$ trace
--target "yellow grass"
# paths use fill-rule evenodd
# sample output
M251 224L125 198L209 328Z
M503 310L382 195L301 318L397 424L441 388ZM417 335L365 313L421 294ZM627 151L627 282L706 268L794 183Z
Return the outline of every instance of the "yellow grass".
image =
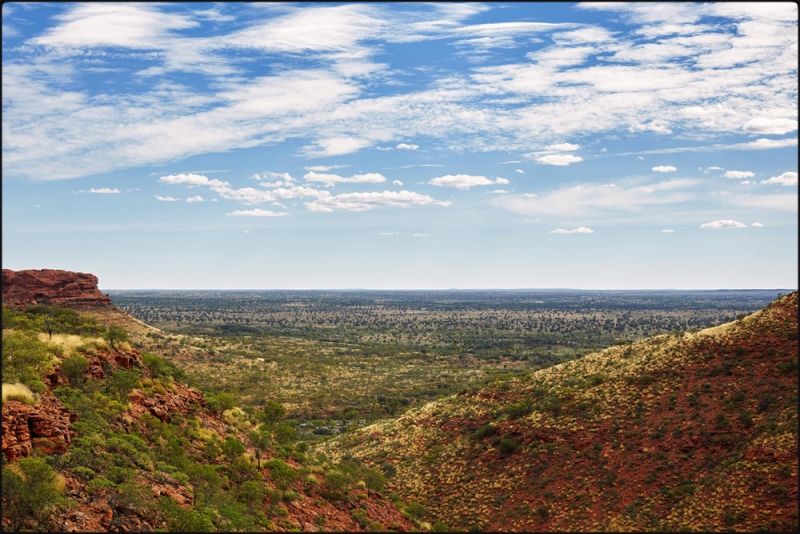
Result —
M26 404L34 404L39 401L39 397L32 392L27 386L21 383L2 383L2 404L6 404L7 400L17 400L25 403Z

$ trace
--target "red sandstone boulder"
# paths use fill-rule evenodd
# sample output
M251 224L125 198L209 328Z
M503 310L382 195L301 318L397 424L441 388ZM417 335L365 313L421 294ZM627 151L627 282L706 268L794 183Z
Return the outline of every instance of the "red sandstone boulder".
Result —
M91 274L49 269L13 271L8 269L2 269L2 299L4 307L23 309L28 306L39 303L55 304L69 307L78 308L104 307L112 305L111 299L97 288L98 281L97 277Z
M8 401L2 408L2 452L8 461L14 461L29 456L34 448L46 454L63 453L67 451L67 446L71 441L70 429L72 424L77 418L77 414L72 412L54 397L45 396L38 405L31 406L18 401Z

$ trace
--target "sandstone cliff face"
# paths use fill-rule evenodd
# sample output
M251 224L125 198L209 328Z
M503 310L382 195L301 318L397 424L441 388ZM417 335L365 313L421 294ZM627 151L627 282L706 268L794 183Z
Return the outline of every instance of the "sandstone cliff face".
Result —
M98 281L97 277L91 274L49 269L13 271L8 269L2 269L2 299L4 307L23 309L28 306L39 303L54 304L75 308L107 307L112 305L111 298L102 293L97 287Z
M2 406L2 452L8 461L14 461L29 456L34 448L46 454L65 453L71 440L70 429L72 424L77 418L77 414L71 412L59 400L52 396L45 396L40 403L32 406L13 400Z

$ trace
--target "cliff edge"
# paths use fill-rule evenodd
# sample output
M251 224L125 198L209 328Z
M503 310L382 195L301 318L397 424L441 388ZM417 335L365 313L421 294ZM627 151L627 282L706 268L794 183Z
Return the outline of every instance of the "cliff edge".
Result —
M50 269L13 271L8 269L2 269L2 295L3 307L22 309L35 304L61 305L73 308L97 308L110 307L112 303L110 297L102 293L98 288L98 278L92 274Z

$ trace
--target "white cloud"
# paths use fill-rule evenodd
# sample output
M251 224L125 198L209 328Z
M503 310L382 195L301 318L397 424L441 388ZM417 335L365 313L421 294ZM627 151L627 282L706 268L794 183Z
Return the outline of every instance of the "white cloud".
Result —
M755 222L751 224L752 227L756 227L760 228L765 226L761 223L759 222Z
M508 184L511 182L507 179L505 179L501 177L496 177L494 183L499 184Z
M117 189L115 188L93 188L88 191L89 193L104 194L118 194L121 192ZM81 192L85 192L87 191L83 191Z
M320 165L316 166L308 166L304 169L308 171L319 172L325 172L336 169L341 168L347 167L349 165Z
M660 231L662 233L674 233L674 230L672 229L665 229Z
M433 234L423 233L415 233L414 232L413 237L424 237L428 236Z
M404 185L402 181L398 180L393 180L392 183L393 185L402 186Z
M656 166L652 168L652 171L657 172L664 173L673 172L677 171L677 168L673 166Z
M348 154L356 152L372 144L369 140L361 138L342 136L326 139L322 139L317 142L317 147L311 146L305 147L305 153L310 156L322 157L323 156L332 156Z
M524 171L520 169L515 169L515 172L520 173L524 173Z
M61 24L50 29L45 34L30 41L31 44L68 48L119 47L137 49L156 49L164 46L164 42L174 30L180 30L196 27L198 23L185 16L167 13L146 4L124 4L90 3L78 5L66 12L55 17Z
M574 233L583 234L589 234L594 233L593 230L587 227L580 227L570 230L561 228L555 229L547 233L562 234L576 234Z
M187 9L186 16L166 4L71 4L50 29L25 43L30 50L3 66L3 173L45 180L68 178L181 159L189 156L304 140L306 155L339 155L403 139L434 138L464 150L520 152L558 140L619 133L627 136L626 128L664 133L672 131L686 139L720 140L753 134L766 135L795 132L797 27L796 12L772 3L763 8L742 4L609 4L588 8L620 12L621 25L608 18L591 26L518 21L466 25L467 17L493 6L419 8L380 3L331 6L286 6L249 17L246 27L231 29L225 23L208 32L200 20L223 22L229 16L216 7L206 10ZM378 83L395 81L388 65L375 62L391 43L458 38L461 46L486 52L501 46L528 46L535 34L542 34L543 45L524 59L497 56L490 65L454 73L428 69L426 87L397 85L389 94L374 89ZM202 73L210 80L193 88L164 83L148 84L142 91L131 76L117 84L118 91L102 91L76 83L87 61L102 63L128 54L142 74ZM266 56L278 58L288 55L299 60L283 63L270 76L245 76L253 62ZM797 139L762 139L741 144L745 150L796 146ZM183 30L200 27L200 36ZM559 154L540 154L536 157L551 159Z
M203 197L198 195L199 196L189 197L186 200L186 202L191 203L198 202L202 202L204 201Z
M254 232L250 230L244 230L243 233L247 234L251 234Z
M731 194L729 195L719 196L718 200L724 203L742 207L766 210L797 211L798 207L798 198L797 194Z
M436 186L445 187L453 187L462 190L466 190L472 187L482 185L489 185L495 182L484 176L475 175L458 174L456 175L447 175L431 179L428 183Z
M797 130L798 126L798 121L794 119L780 118L755 118L748 121L744 126L744 130L752 133L772 135L782 135Z
M611 211L637 211L651 206L684 202L695 198L694 194L682 191L697 184L697 180L685 179L676 179L643 186L634 186L622 187L611 184L595 184L591 183L558 189L539 196L529 193L519 196L506 196L495 199L492 202L501 207L511 211L528 215L548 214L557 215L585 215L589 213L601 213Z
M178 198L174 198L170 196L164 196L154 195L157 200L167 202L172 202L179 201L182 199Z
M508 191L501 189L495 189L497 190L493 190L489 191L489 193L496 194L503 194L508 193Z
M778 184L786 186L798 185L798 172L784 172L783 174L769 178L770 179L761 181L762 184Z
M337 183L378 183L385 182L386 178L382 175L378 173L357 174L347 178L334 174L321 174L311 171L304 176L304 180L311 182L319 182L328 187L335 185Z
M401 143L395 146L399 150L416 150L420 147L418 146L420 145L412 144Z
M568 143L561 143L557 144L553 144L546 147L547 151L574 151L579 149L580 145Z
M407 207L415 205L421 205L434 204L442 206L449 206L451 202L437 200L429 196L403 190L398 192L389 191L377 192L353 193L324 197L312 202L306 202L307 208L311 211L331 212L336 209L341 209L351 211L365 211L377 207L389 206L400 207Z
M756 175L752 172L748 171L740 171L728 170L723 175L724 178L733 179L741 179L754 177Z
M378 235L388 236L393 235L400 235L400 232L379 232Z
M226 214L226 216L245 216L268 217L279 217L288 215L288 213L282 212L275 212L256 208L251 210L237 210Z
M741 228L746 227L746 225L737 221L733 220L718 220L714 221L700 225L700 229L712 229L735 228Z
M187 174L183 174L171 175L163 176L158 179L158 182L173 185L177 184L194 185L208 185L214 187L230 186L227 182L214 179L213 180L203 175L189 173Z
M721 167L717 166L711 166L705 169L702 168L702 167L698 169L701 170L706 174L713 170L720 170L724 171L725 169Z
M550 155L540 156L536 158L537 163L550 165L561 166L566 166L575 163L583 161L583 158L579 157L580 156L568 155L552 154Z

